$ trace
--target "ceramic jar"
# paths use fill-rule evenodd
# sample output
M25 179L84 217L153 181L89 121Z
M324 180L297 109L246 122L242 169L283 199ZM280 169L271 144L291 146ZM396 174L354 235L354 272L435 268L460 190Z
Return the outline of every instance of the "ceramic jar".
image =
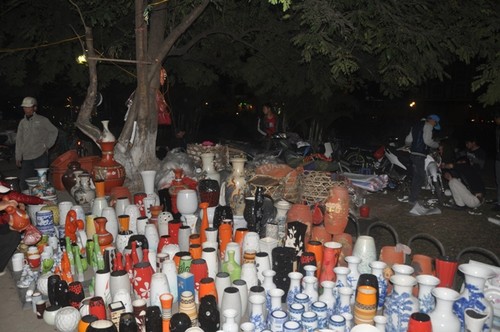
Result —
M324 220L326 231L331 234L335 235L343 233L347 225L348 219L350 199L348 190L346 186L342 183L337 183L332 186L330 190L329 195L325 203L325 211Z
M214 166L214 160L215 154L213 153L202 153L204 154L201 154L202 166L203 173L204 171L207 179L211 179L216 181L220 184L220 175L216 170Z
M327 280L333 281L337 278L333 269L337 266L342 247L341 243L331 241L323 244L322 260L322 264L320 278L319 277L320 282Z
M83 172L83 170L81 167L80 163L76 161L73 161L68 164L67 169L62 177L62 182L64 186L65 189L69 192L71 192L71 188L75 186L77 182L77 181L76 177L74 173L75 171L79 171Z
M357 238L353 250L352 255L361 258L361 262L358 266L359 273L370 273L371 269L369 264L377 259L377 253L374 238L366 235L362 235Z
M440 280L436 277L430 275L420 274L416 278L418 285L418 298L419 302L420 312L427 314L433 311L435 306L435 300L432 294L432 289L439 285Z
M80 314L79 310L71 306L62 308L58 311L55 317L55 325L56 329L61 332L73 332L77 327L79 323L80 319Z
M73 196L77 204L82 206L85 212L89 213L91 209L91 204L95 197L95 192L90 186L90 175L86 173L82 173L79 177L80 181L80 187L75 190Z

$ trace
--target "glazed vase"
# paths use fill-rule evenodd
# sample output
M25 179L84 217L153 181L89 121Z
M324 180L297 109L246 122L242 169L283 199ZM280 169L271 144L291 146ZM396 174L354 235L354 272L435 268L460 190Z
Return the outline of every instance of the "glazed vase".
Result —
M379 296L378 301L378 306L377 310L382 310L384 306L385 300L387 296L388 285L388 281L384 275L384 271L387 267L387 263L380 261L374 261L370 263L371 273L377 277L378 283Z
M102 159L93 166L92 173L93 180L96 181L100 180L104 181L105 187L105 193L110 194L112 188L123 185L125 178L125 170L123 166L114 159L114 151L115 141L101 141L97 143L99 143L102 153Z
M152 170L146 170L140 172L141 176L143 182L144 190L147 196L147 198L153 199L154 201L153 205L157 206L160 205L160 200L158 194L156 194L154 189L155 187L155 181L156 171Z
M365 235L357 237L353 250L352 255L361 258L361 262L358 266L359 273L370 273L371 269L369 264L377 259L377 253L375 245L375 241L373 237Z
M440 281L438 278L431 275L422 274L417 276L416 275L416 279L418 284L418 296L420 312L423 313L428 314L434 310L435 304L435 300L432 294L432 289L439 285Z
M91 204L95 197L95 192L90 186L90 176L88 173L84 173L79 176L80 182L80 187L75 191L73 196L77 204L83 207L85 213L89 213L91 210Z
M202 165L202 169L205 174L206 179L216 180L220 185L220 175L216 170L214 166L214 160L215 154L213 153L205 153L201 154ZM212 205L214 206L218 205L216 204L217 205Z
M316 301L311 304L311 311L315 313L317 315L318 323L318 329L322 329L327 327L327 323L328 317L329 316L328 309L326 303L325 303L321 301Z
M342 247L341 243L331 241L323 244L323 250L322 254L317 255L322 255L321 260L322 265L321 267L321 271L319 279L320 283L327 280L332 281L336 280L336 275L334 269L337 266ZM320 250L319 247L316 251Z
M353 311L354 319L355 324L368 324L373 325L373 320L376 315L377 310L378 290L374 287L370 285L359 285L356 290L355 298L355 302ZM378 288L378 281L377 286Z
M233 212L233 214L239 216L243 215L245 204L245 191L247 186L244 173L244 168L246 160L245 158L231 158L232 169L232 173L227 180L225 184L225 199L228 204L231 208Z
M384 307L384 315L387 319L386 331L391 332L406 331L412 313L419 311L418 299L412 295L412 289L417 283L415 277L404 275L393 275L390 280L394 286L393 290L386 300Z
M436 304L434 310L429 314L434 332L458 332L461 330L461 326L459 318L453 312L453 305L455 301L459 298L460 294L456 291L450 288L442 287L437 287L432 290L432 294L433 294L436 300Z
M177 206L177 195L180 190L187 189L188 187L187 185L183 183L182 179L183 175L183 169L181 168L178 168L174 169L174 175L175 177L172 182L169 188L169 194L171 199L172 213L174 214L179 213Z
M218 310L216 297L213 295L207 295L201 298L198 313L198 318L201 328L205 331L211 332L214 331L218 331L220 326L220 314Z
M223 315L225 322L223 323L222 330L224 332L238 332L239 330L239 324L236 322L237 312L235 309L231 309L229 308L225 310L224 309Z
M479 311L475 309L470 309L470 308L465 310L465 319L464 317L465 325L465 330L469 332L481 332L483 329L484 324L488 318L488 315L483 312Z
M96 227L96 234L98 239L98 243L100 247L105 247L109 245L113 242L113 236L106 228L107 219L103 217L98 217L93 219Z
M229 273L231 282L235 282L233 281L241 278L241 267L235 260L235 252L231 250L227 252L229 259L222 264L222 271L225 272Z
M56 194L56 189L49 182L47 178L47 173L49 169L47 168L36 168L35 171L37 172L38 180L38 184L32 188L31 187L31 191L32 195L36 196L41 197L51 196Z
M461 264L458 269L464 274L465 278L463 290L459 297L455 302L453 306L453 311L459 318L462 330L464 329L465 315L465 310L469 308L471 309L475 309L488 315L488 317L485 321L482 331L492 331L493 325L493 309L491 303L485 299L484 290L486 281L496 275L494 271L486 267L476 265L468 263L470 264Z
M153 270L149 262L139 262L133 266L133 277L132 284L135 296L138 299L143 299L150 303L150 291L152 276L153 274Z
M67 169L63 175L62 178L62 182L66 191L71 192L71 188L72 188L76 185L77 181L76 175L74 173L75 171L79 171L83 172L83 170L81 167L80 163L77 161L73 161L68 164Z
M293 303L295 295L301 292L301 281L303 277L303 274L299 272L293 272L293 271L288 274L288 276L290 280L290 285L287 294L287 301L286 301L288 308Z
M332 186L329 192L329 195L326 200L325 205L325 210L324 221L325 227L328 233L335 235L343 233L347 225L348 219L350 200L348 189L345 185L341 183L337 183Z
M273 281L278 288L284 290L285 294L289 291L290 279L288 274L293 271L294 263L296 259L296 254L294 248L282 247L277 247L273 249L272 254L273 259L272 268L277 274L273 277ZM286 300L285 296L283 296L282 302L285 302Z
M319 301L324 302L326 305L329 315L332 315L336 304L336 295L334 292L335 288L335 284L334 282L329 280L326 280L322 282L321 281L322 293L319 297Z
M241 297L239 293L239 289L235 287L231 286L226 288L223 292L222 297L221 310L220 310L223 315L224 316L224 312L228 309L235 310L234 320L238 326L243 315L242 311ZM224 317L221 317L222 320Z
M249 303L250 307L249 314L249 322L253 323L255 328L255 332L260 332L266 329L267 324L266 323L266 319L265 314L263 310L263 306L266 301L265 297L261 295L251 295L249 298Z

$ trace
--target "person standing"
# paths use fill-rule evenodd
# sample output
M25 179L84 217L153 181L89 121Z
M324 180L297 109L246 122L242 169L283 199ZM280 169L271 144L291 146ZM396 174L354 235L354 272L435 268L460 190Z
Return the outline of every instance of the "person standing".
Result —
M425 182L426 173L425 168L425 160L430 148L437 149L440 144L432 139L433 129L440 130L440 119L438 115L433 114L422 119L419 123L412 127L405 140L406 145L410 146L410 159L412 166L412 179L408 201L412 204L416 203L422 187Z
M273 111L272 112L272 107L270 103L265 103L262 108L262 112L263 116L261 120L261 118L259 118L258 130L264 137L270 138L275 132L276 134L277 126L277 118Z
M37 114L37 102L35 98L31 97L25 97L21 105L25 116L20 122L17 130L15 154L17 167L21 168L20 181L21 190L29 189L25 181L29 177L36 176L35 168L46 168L49 164L48 150L55 144L57 138L58 132L57 128L45 117Z

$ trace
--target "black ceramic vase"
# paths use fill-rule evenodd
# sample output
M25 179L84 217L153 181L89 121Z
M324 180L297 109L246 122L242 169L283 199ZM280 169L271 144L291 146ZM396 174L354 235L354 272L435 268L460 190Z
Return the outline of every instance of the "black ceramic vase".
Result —
M187 314L183 313L176 313L172 315L170 322L170 331L173 332L185 332L185 331L192 326L191 320Z
M213 225L214 228L219 229L219 227L222 223L222 221L228 219L232 221L233 221L233 214L232 210L230 206L226 206L221 205L217 206L214 212Z
M209 205L209 207L215 207L218 205L220 192L220 187L218 181L211 179L201 179L198 184L198 190L201 202L207 202Z
M160 203L163 207L163 211L172 211L171 197L169 193L169 188L165 188L163 189L159 189L158 192Z
M69 303L69 298L68 293L69 291L67 282L64 280L58 280L54 288L54 299L55 303L53 303L57 306L64 307L71 305Z
M277 274L272 278L277 288L284 290L284 294L282 298L282 302L284 303L289 289L290 283L290 279L288 276L289 273L293 271L293 266L296 259L295 249L288 247L277 247L272 250L272 254L273 264L272 268Z
M315 259L315 254L311 252L303 252L301 256L299 257L298 266L298 272L302 273L303 277L304 276L306 275L304 267L307 265L310 265L317 266L316 257Z
M48 295L49 301L51 305L55 305L55 287L59 280L61 280L60 276L55 274L49 277L47 282L48 286Z
M145 321L145 331L148 332L161 332L162 330L162 324L161 311L159 307L157 306L151 306L146 308Z
M286 231L286 235L285 246L294 248L296 256L300 256L305 250L307 225L298 221L287 222L286 226L287 230Z
M119 326L119 331L122 332L137 332L138 330L138 326L136 320L136 319L133 313L125 312L120 315Z
M220 316L219 311L217 307L217 302L215 296L211 295L206 295L200 300L200 304L198 314L199 323L201 328L206 332L215 332L219 330L220 324Z

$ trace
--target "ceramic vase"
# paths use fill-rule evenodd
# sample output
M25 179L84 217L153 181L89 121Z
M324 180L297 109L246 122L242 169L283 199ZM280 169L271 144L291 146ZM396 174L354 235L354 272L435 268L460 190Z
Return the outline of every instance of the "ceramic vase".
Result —
M460 331L461 327L459 318L453 313L453 303L459 298L460 294L454 290L449 288L441 287L437 287L432 290L432 293L436 299L436 305L434 310L429 314L434 332L456 332Z
M355 301L353 312L355 324L368 324L373 325L373 318L375 317L377 309L377 303L378 291L375 287L368 285L359 285L356 290Z
M387 296L388 282L384 275L384 271L387 267L387 263L380 261L374 261L370 263L371 273L377 277L378 283L379 296L378 301L378 305L377 309L382 310Z
M370 236L362 235L357 238L353 250L352 255L361 258L361 262L358 266L359 273L370 273L371 271L370 267L370 263L377 259L377 253L374 238Z
M337 183L332 186L329 192L329 195L325 203L325 210L324 221L327 232L333 235L339 234L343 233L347 225L348 219L349 208L350 200L348 189L345 185L341 183Z
M459 297L455 302L453 306L453 312L457 315L460 320L461 325L461 329L464 329L465 315L465 311L467 308L479 310L489 316L484 323L482 331L491 331L493 327L493 311L491 303L486 300L484 294L484 289L486 281L496 275L494 271L486 267L476 265L468 263L470 264L461 264L458 269L464 274L465 278L463 290Z
M235 279L236 280L241 278L241 267L235 260L235 251L231 250L227 252L229 259L223 263L222 267L222 271L225 272L229 273L231 281L232 283Z
M225 199L226 201L233 211L233 214L239 216L243 215L243 211L245 206L245 196L246 182L244 174L244 168L246 159L242 158L232 158L231 162L233 170L232 173L227 180L225 184Z
M101 160L96 163L93 167L92 172L92 176L94 181L99 180L103 180L105 184L105 193L108 194L110 193L112 188L122 185L125 179L125 170L123 166L117 162L114 158L114 153L115 141L98 141L102 152L102 156ZM103 126L107 127L107 122L103 121Z
M287 294L287 301L286 301L288 308L293 303L295 295L301 292L301 281L303 277L303 274L299 272L289 272L288 276L290 280L290 285Z
M361 259L359 257L353 256L349 256L345 258L345 259L348 264L348 267L350 271L348 275L347 276L347 280L350 287L355 291L356 287L360 274L358 269L358 265L361 263Z
M215 296L211 295L208 295L201 298L200 303L198 317L199 322L201 328L205 331L215 331L219 330L220 324L220 314L217 307L217 301Z
M414 312L418 312L419 308L418 301L412 294L412 288L416 285L416 280L414 277L405 275L393 275L390 280L394 286L392 293L387 298L384 307L384 315L387 319L387 324L386 329L388 332L406 330L410 319L410 315Z
M258 285L258 280L257 273L256 264L252 263L243 263L241 267L241 279L245 281L248 286L248 288Z
M234 320L239 326L242 315L241 307L242 309L241 299L238 288L230 286L225 289L222 295L221 311L223 314L226 310L230 309L235 311ZM221 317L222 320L225 317Z
M183 291L180 296L179 309L179 313L184 313L188 315L191 321L191 325L193 326L197 326L198 320L197 306L196 305L193 292L187 291Z
M149 304L150 300L150 290L153 271L150 262L140 262L135 264L133 268L133 288L136 298L145 299Z
M325 303L326 304L329 315L332 315L336 304L336 299L334 291L335 287L335 283L334 282L329 280L324 280L326 281L321 282L321 284L323 291L321 295L319 297L319 301L321 301Z
M465 330L469 332L481 332L483 329L485 323L488 318L488 315L483 312L479 311L475 309L470 309L470 308L465 310L464 320L465 324Z
M337 266L342 246L340 243L331 241L330 242L326 242L323 246L322 260L321 273L319 279L320 282L327 280L332 281L336 279L336 275L334 269ZM319 249L315 250L318 251Z
M150 295L151 301L150 299L151 306L156 306L161 307L160 296L165 293L170 293L170 289L167 277L164 273L158 272L152 275L150 287Z
M266 327L266 318L263 311L263 306L266 301L265 297L261 295L251 295L249 298L250 311L249 312L249 322L253 323L256 331L263 331Z
M277 247L272 250L273 263L272 268L277 274L272 278L277 287L285 291L285 295L288 292L290 281L288 274L293 271L294 262L296 258L295 248L281 247ZM285 297L283 297L282 302L285 302Z
M218 296L218 306L219 310L221 308L222 300L222 296L226 288L231 286L232 284L231 282L229 273L225 272L220 272L216 274L215 283L216 289Z
M317 315L318 321L318 329L322 329L327 327L327 322L329 314L328 313L328 309L326 303L325 303L321 301L316 301L311 304L311 311L315 313Z
M427 314L433 311L435 306L435 300L432 294L432 289L439 285L440 280L436 277L430 275L420 274L416 278L418 285L418 296L420 312Z

